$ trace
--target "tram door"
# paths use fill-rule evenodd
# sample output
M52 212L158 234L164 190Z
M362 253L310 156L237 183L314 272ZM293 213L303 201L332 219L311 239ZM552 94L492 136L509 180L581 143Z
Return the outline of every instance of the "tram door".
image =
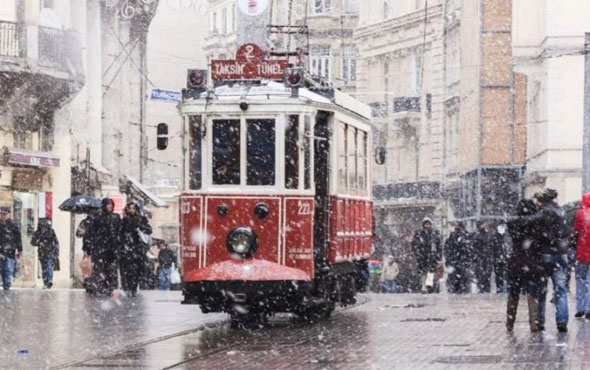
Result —
M330 208L329 189L329 153L330 149L328 124L329 116L329 112L320 111L316 116L314 131L314 164L315 198L314 229L314 250L316 258L316 265L323 260L323 257L327 257L327 249L330 216L329 213Z

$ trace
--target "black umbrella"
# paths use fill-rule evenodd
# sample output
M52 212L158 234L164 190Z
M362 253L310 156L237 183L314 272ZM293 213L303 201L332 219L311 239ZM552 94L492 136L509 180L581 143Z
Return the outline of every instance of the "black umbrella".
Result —
M77 213L87 213L95 209L101 208L101 200L90 196L84 195L77 195L79 196L74 196L67 199L59 206L59 209L63 211Z

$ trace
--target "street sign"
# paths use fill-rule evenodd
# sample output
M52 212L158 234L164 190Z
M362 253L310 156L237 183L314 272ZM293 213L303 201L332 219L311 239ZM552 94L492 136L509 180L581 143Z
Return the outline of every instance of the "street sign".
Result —
M153 100L157 100L175 102L179 102L181 99L181 93L176 91L165 90L157 89L153 89L151 93L150 99Z
M251 16L258 16L262 14L268 7L269 0L238 0L238 6L241 12L246 15Z
M211 60L211 75L213 80L252 80L261 79L282 80L284 76L284 71L287 67L288 63L286 59L265 59L264 53L258 45L252 44L244 44L236 51L236 60Z

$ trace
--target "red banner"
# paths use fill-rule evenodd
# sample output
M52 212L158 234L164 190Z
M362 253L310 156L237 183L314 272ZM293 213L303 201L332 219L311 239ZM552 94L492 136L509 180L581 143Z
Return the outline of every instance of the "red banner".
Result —
M260 79L283 80L284 72L288 65L287 59L265 59L263 51L256 44L244 44L236 51L236 60L211 60L211 75L213 80L251 80Z

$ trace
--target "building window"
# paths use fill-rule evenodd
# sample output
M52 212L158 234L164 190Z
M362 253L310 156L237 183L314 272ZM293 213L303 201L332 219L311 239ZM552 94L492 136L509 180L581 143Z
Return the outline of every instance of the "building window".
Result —
M212 32L213 34L217 34L219 32L217 22L217 14L218 13L214 12L212 14L212 23L211 21L212 27Z
M311 74L317 76L323 77L329 79L330 75L330 47L311 47L310 58Z
M25 121L23 117L17 117L14 122L13 143L15 148L27 149L32 150L33 148L33 131L27 130L27 126Z
M223 34L227 34L228 32L228 27L227 22L228 18L227 9L223 8L222 13L221 17L222 17L221 21L221 25Z
M423 7L424 5L424 4L423 0L415 0L415 9L419 9Z
M311 10L311 14L329 14L331 9L331 0L311 0L310 2Z
M422 53L419 49L414 53L413 60L413 82L412 80L414 93L419 96L421 91L422 75Z
M354 47L350 46L344 46L342 53L342 79L344 83L348 83L356 81L356 53Z
M234 5L232 5L232 9L231 14L232 19L231 23L232 29L234 32L237 30L236 23L236 6Z
M55 1L53 0L41 0L40 3L40 8L42 9L44 8L55 9Z
M388 19L392 16L393 12L393 0L384 0L383 3L383 15L384 19Z
M360 0L342 0L342 9L343 13L358 13L360 8L359 3Z

